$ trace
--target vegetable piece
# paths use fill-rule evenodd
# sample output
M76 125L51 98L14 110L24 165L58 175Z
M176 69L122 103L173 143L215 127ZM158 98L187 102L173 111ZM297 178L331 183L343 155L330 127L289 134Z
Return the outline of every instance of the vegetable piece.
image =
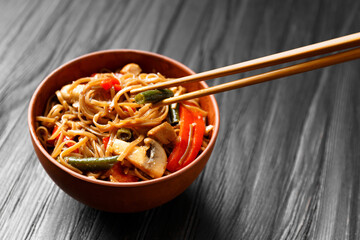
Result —
M116 91L120 91L122 89L120 83L120 81L116 78L111 78L111 82L115 90Z
M110 89L111 89L112 85L111 81L108 77L107 79L102 80L100 84L103 89L107 91Z
M129 174L125 174L124 171L123 167L122 167L120 162L118 162L114 164L114 165L110 170L110 176L111 174L115 181L120 182L135 182L139 181L139 178L135 176Z
M148 131L147 135L152 138L156 140L162 144L166 144L165 145L175 141L177 137L177 136L174 129L173 128L168 122L165 122L155 127Z
M170 124L173 126L177 126L175 125L179 124L180 120L179 111L179 104L175 103L173 104L171 104L169 110L169 118Z
M125 158L136 167L138 168L153 178L157 178L162 177L164 173L166 168L167 161L167 157L165 151L160 144L156 141L150 138L145 138L144 142L146 146L139 146L141 147L135 146L134 148ZM112 145L114 154L122 154L129 145L130 143L117 139L116 139ZM149 149L150 156L146 156Z
M49 140L47 140L47 143L51 145L55 146L56 142L59 138L60 135L59 134L56 138ZM57 131L58 127L59 126L55 125L52 132L51 136L54 135L55 132Z
M176 145L170 155L168 159L168 163L167 168L169 171L174 172L179 169L180 169L180 164L179 162L188 147L188 143L190 130L190 125L193 121L193 116L190 111L185 107L181 105L180 105L179 109L180 117L180 130L179 134L180 140Z
M61 133L58 136L53 139L49 140L47 140L47 143L53 146L57 145L56 144L56 143L60 137ZM71 140L73 140L73 138L72 137L64 136L63 141L64 142ZM64 144L68 147L72 147L70 146L76 145L72 142L68 142ZM58 127L59 126L55 125L52 132L52 136L58 129ZM77 148L74 152L78 153L79 151Z
M104 149L106 149L109 141L110 139L110 137L104 137L103 140Z
M183 167L184 167L191 163L197 156L201 148L205 131L205 123L203 117L199 112L195 112L193 111L195 121L195 125L193 133L192 142L190 143L191 147L190 151L187 157L183 162L182 168Z
M136 103L141 104L150 103L154 103L162 100L166 98L172 97L175 94L169 89L157 89L153 90L150 90L142 92L136 95L135 98Z
M74 139L67 136L66 135L63 139L64 142L71 140L72 140ZM65 145L68 147L70 147L76 144L72 142L67 142Z
M95 158L97 157L86 158L68 157L64 157L64 160L74 167L82 171L96 171L107 170L109 169L116 163L119 156L109 156L111 157L107 157Z
M113 85L115 90L116 91L120 91L122 89L120 85L121 84L115 84Z
M146 157L146 153L148 149L148 147L146 146L135 146L127 155L125 158L131 162L136 161L140 158L144 158L145 155ZM112 143L113 153L116 154L121 155L127 148L130 144L129 142L126 142L122 140L116 139L115 139L113 145Z
M122 109L124 112L129 112L129 109L127 107L123 106ZM136 108L132 107L128 107L134 112L136 112Z
M122 128L118 129L116 136L119 139L125 141L129 141L132 137L132 133L130 129L126 128Z
M167 161L167 156L165 151L161 145L155 140L151 138L147 138L143 140L145 144L150 147L150 156L145 159L145 160L139 168L150 176L154 178L157 178L162 177L166 169Z
M117 78L111 77L109 78L105 78L107 79L102 80L100 84L103 89L107 91L111 89L113 86L115 90L115 91L119 91L121 90L121 86L119 80Z
M174 149L170 155L168 159L168 163L167 168L169 171L174 172L184 167L189 164L195 159L199 152L202 144L205 127L205 123L202 116L199 112L193 111L188 109L181 104L179 109L180 115L180 141L176 145Z

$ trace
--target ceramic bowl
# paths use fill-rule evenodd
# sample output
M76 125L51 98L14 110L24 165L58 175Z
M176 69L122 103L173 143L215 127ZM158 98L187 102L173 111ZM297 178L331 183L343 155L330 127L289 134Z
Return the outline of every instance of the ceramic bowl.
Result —
M139 212L159 206L171 200L183 192L197 177L205 166L213 150L219 129L219 112L217 102L213 96L204 97L200 99L201 106L208 112L208 123L214 126L208 147L190 164L184 168L174 173L154 180L130 183L116 183L99 180L94 180L79 174L65 167L52 158L48 152L44 149L35 133L36 124L35 117L43 115L46 102L53 93L64 85L82 77L88 76L105 68L114 71L129 63L138 63L145 73L158 72L169 78L177 78L195 73L191 69L172 59L158 54L135 50L123 50L119 49L94 52L77 58L65 64L58 68L45 78L35 91L29 104L28 117L28 122L31 139L36 153L44 169L51 178L62 190L75 199L95 209L112 212ZM184 85L189 91L209 87L203 82Z

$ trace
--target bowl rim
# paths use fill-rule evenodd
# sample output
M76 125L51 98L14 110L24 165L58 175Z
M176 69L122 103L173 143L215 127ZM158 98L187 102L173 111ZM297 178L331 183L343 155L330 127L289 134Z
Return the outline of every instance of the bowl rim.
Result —
M128 187L128 188L151 185L156 183L168 181L190 170L210 149L214 147L219 130L220 124L220 116L217 101L213 95L209 95L211 105L214 106L214 122L216 123L212 131L212 136L205 150L198 156L197 156L193 162L181 169L168 175L146 181L132 182L113 182L95 179L92 179L84 175L75 172L60 163L53 158L51 156L44 148L36 135L35 124L35 116L34 112L35 100L48 80L60 70L65 67L83 59L96 55L99 55L114 52L119 52L123 53L127 52L141 54L162 59L180 66L195 75L195 72L185 65L173 59L157 53L142 50L130 49L108 49L84 54L62 64L45 77L37 87L32 96L28 106L28 125L31 137L37 147L46 158L50 162L62 170L76 178L85 181L89 183L112 187ZM199 83L205 88L209 86L203 81Z

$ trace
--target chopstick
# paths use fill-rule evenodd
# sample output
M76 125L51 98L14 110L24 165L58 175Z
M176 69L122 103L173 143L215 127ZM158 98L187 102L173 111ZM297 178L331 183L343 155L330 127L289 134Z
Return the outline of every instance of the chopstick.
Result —
M234 74L258 69L268 67L302 59L321 55L354 47L360 46L360 32L358 33L352 34L329 40L298 48L275 54L240 63L235 64L215 69L192 75L180 78L165 82L138 88L131 90L131 93L137 93L149 90L175 86L196 81L202 81Z
M321 58L287 67L253 76L244 78L230 82L192 92L186 93L182 95L165 99L152 105L154 107L158 107L191 99L205 96L239 88L256 84L300 73L317 69L360 58L360 47L354 49L331 55L326 56Z

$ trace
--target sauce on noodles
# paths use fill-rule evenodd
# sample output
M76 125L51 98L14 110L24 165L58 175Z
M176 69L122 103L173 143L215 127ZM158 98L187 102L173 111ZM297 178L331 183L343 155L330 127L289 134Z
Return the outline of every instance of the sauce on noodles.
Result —
M120 70L115 72L96 73L89 77L81 78L61 88L49 99L43 116L36 117L38 125L36 132L42 144L51 155L55 159L68 168L92 178L117 182L132 182L158 178L180 169L193 161L196 156L206 147L211 126L205 126L207 113L201 109L197 100L188 101L180 104L174 104L170 106L152 107L151 103L138 104L135 100L135 96L129 93L131 89L168 80L159 73L142 73L141 69L137 64L129 63ZM176 96L187 92L183 86L171 88L167 91Z

